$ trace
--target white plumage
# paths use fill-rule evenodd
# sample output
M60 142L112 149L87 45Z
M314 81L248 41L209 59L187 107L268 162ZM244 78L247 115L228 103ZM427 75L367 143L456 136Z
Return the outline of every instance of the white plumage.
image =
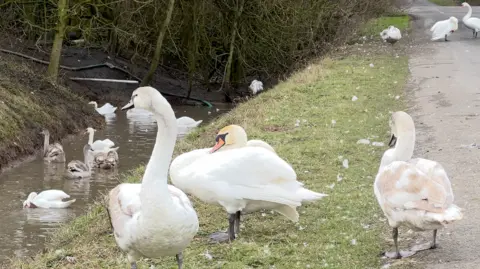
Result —
M472 9L470 5L467 3L465 2L461 4L463 5L461 6L469 8L467 13L462 19L463 22L465 26L473 32L473 36L476 38L478 33L480 30L480 19L475 17L471 17L472 13Z
M450 17L449 19L437 22L431 27L430 31L432 32L432 36L431 40L433 41L438 40L444 38L446 42L447 40L448 42L447 37L451 34L458 29L458 19L454 17Z
M249 86L249 90L251 91L253 95L255 95L261 91L263 91L263 84L262 82L257 80L253 80Z
M389 42L387 43L393 44L400 40L402 36L400 30L394 26L389 26L388 28L383 30L380 34L381 37L384 42Z
M68 201L63 201L63 199L68 199L71 197L63 191L54 189L50 190L43 191L38 194L35 192L30 193L27 198L23 203L23 207L26 208L65 208L69 206L77 200L73 199Z
M95 108L95 109L98 113L102 115L106 115L114 113L116 111L117 107L112 106L110 103L106 103L101 107L99 109L98 105L96 101L92 101L87 104L93 104Z

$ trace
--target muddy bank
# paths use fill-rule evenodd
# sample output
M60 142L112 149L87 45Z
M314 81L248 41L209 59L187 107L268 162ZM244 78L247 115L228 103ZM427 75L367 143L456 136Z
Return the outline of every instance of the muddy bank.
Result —
M36 153L43 145L43 137L40 133L43 128L47 128L51 134L51 142L60 140L70 134L76 133L88 126L93 126L100 129L104 123L104 118L96 113L91 106L88 106L86 100L62 85L53 85L45 80L43 76L47 67L41 67L30 65L26 60L0 53L0 171L16 160Z

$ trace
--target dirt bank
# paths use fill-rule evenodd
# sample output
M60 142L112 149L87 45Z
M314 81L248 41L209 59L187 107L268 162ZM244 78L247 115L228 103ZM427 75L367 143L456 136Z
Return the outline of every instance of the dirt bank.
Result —
M22 59L0 53L0 172L15 160L34 154L43 144L43 137L39 132L45 127L51 132L51 141L57 141L69 134L73 134L88 126L101 127L104 121L103 117L95 113L92 106L88 106L86 100L61 85L54 85L44 80L43 75L46 67L31 65Z

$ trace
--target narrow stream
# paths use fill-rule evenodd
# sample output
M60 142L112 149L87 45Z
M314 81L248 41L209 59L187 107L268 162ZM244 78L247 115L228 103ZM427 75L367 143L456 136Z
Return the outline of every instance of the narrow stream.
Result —
M119 167L113 171L95 169L91 179L72 180L65 177L65 170L66 164L50 164L44 163L41 157L4 172L0 177L0 188L2 192L0 196L0 226L3 230L0 234L0 263L13 256L21 257L32 256L44 247L46 237L61 224L83 214L90 204L99 196L118 184L116 176L140 165L147 162L151 154L157 130L156 123L151 116L143 114L129 115L118 109L115 117L106 118L107 126L102 130L95 132L94 140L109 138L119 147ZM69 209L23 209L21 205L31 191L40 192L48 189L59 189L64 191L77 201ZM174 107L176 117L188 116L198 120L203 119L202 125L232 108L228 104L212 108L185 106ZM63 144L66 153L67 163L73 159L83 160L82 148L88 142L88 135L83 135Z

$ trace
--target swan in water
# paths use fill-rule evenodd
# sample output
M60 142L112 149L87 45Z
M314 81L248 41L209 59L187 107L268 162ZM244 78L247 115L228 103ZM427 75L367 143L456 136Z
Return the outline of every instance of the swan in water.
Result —
M117 151L115 151L119 148L115 148L110 150L105 152L106 151L95 153L94 152L94 156L93 160L94 166L103 169L111 169L118 165L119 161L119 159Z
M77 200L73 199L68 201L62 201L65 199L69 199L71 196L62 191L53 189L54 190L49 190L43 191L37 194L36 192L31 192L23 203L23 207L26 208L67 208Z
M135 107L145 109L154 113L158 125L156 140L151 157L145 169L144 175L140 184L130 184L124 183L117 186L109 192L108 210L117 244L122 250L126 252L132 269L136 267L136 260L141 257L158 258L175 254L179 269L182 268L183 261L182 252L189 244L198 231L199 224L197 215L189 199L182 191L175 187L167 184L168 170L177 137L177 130L175 114L167 100L155 89L151 87L140 87L133 91L131 101L121 109L127 110Z
M306 201L313 201L328 195L311 191L303 187L302 183L298 182L296 174L290 165L269 149L263 147L265 142L251 146L247 146L247 136L243 128L237 125L231 125L221 129L216 137L216 145L210 149L200 149L186 155L177 157L172 163L170 171L170 176L173 184L185 192L195 196L204 202L222 206L229 215L229 226L228 233L219 232L209 236L213 241L221 242L235 239L235 232L239 227L241 213L250 213L265 209L273 210L283 215L292 221L297 223L299 216L296 208Z
M389 26L389 27L381 32L380 35L384 42L387 42L393 45L395 43L401 39L401 31L397 28L394 26Z
M111 114L115 112L117 108L117 107L112 106L110 103L105 103L102 107L98 108L98 105L96 101L91 101L87 104L93 104L95 109L99 114L104 115Z
M178 128L178 132L182 134L186 134L203 122L203 120L200 120L196 121L192 118L186 116L182 116L182 117L176 119Z
M389 224L393 229L393 237L396 251L384 254L388 257L395 258L408 257L419 251L435 248L437 231L445 225L463 218L462 210L453 203L454 198L450 181L444 169L438 162L421 158L411 159L413 154L415 139L415 128L412 118L406 113L402 111L393 112L390 123L392 135L389 145L395 147L386 151L382 157L380 167L374 183L374 192L378 202L388 220ZM400 252L398 248L398 227L403 225L418 231L433 230L433 242L416 246L409 250Z
M45 161L52 162L63 163L66 161L65 154L63 147L60 143L56 142L53 144L49 145L49 140L50 134L48 130L45 129L40 133L44 135L44 142L43 157Z
M448 36L452 33L458 29L458 20L457 18L452 16L449 19L441 21L436 22L431 28L430 31L432 32L432 36L431 40L433 41L438 40L444 38L446 42L447 40L448 42L447 37Z
M83 149L84 158L83 162L79 160L74 160L70 161L67 165L67 173L68 177L73 178L87 178L91 176L91 146L88 144L86 144Z
M91 147L93 151L107 151L113 149L118 149L118 147L116 148L111 148L115 145L114 142L107 138L108 139L100 140L96 140L94 143L94 133L96 130L91 127L88 127L86 131L89 135L88 143Z
M476 38L478 33L479 30L480 32L480 19L475 17L471 17L472 13L472 9L470 5L466 2L463 2L462 5L463 7L467 7L468 8L468 12L467 13L462 19L463 22L465 26L469 29L473 31L473 37Z

